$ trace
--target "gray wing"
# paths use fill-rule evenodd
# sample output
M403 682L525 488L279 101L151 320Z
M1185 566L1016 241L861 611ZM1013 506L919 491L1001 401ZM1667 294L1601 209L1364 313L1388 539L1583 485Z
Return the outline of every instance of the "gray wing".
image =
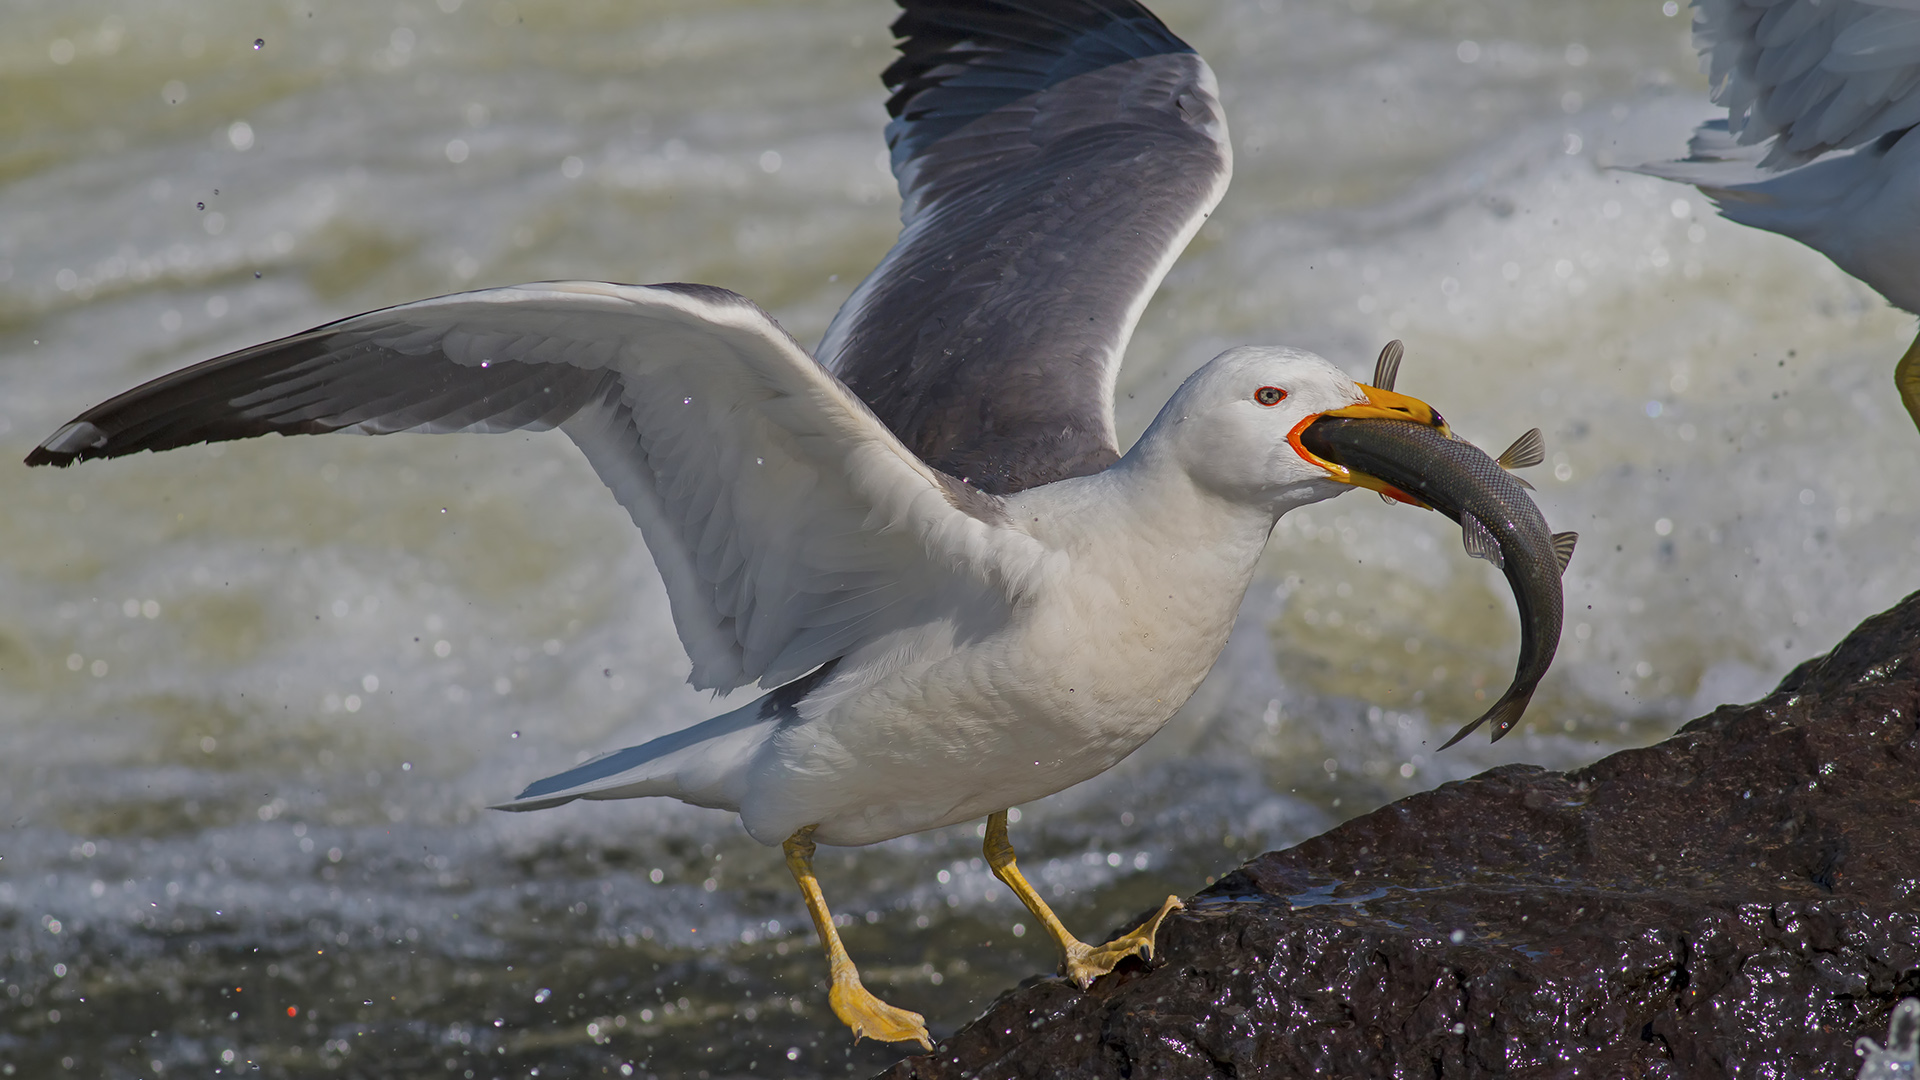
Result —
M505 431L559 427L572 438L639 527L661 573L697 688L729 689L755 681L775 687L900 627L920 625L962 598L983 611L1020 591L1046 553L1025 534L1003 527L998 501L928 469L763 311L732 292L704 286L550 282L451 295L372 312L192 366L133 389L82 414L29 454L28 465L50 465L267 434Z
M1760 166L1768 170L1800 164L1831 150L1860 145L1920 123L1920 9L1910 0L1696 0L1694 32L1716 103L1728 107L1728 129L1742 146L1774 140Z
M903 200L903 230L895 246L840 310L816 353L923 461L997 495L1104 468L1118 458L1111 397L1118 366L1139 314L1169 268L1224 193L1231 173L1231 153L1213 76L1206 63L1142 6L1125 0L900 0L905 12L893 25L902 55L882 76L893 92L887 136Z

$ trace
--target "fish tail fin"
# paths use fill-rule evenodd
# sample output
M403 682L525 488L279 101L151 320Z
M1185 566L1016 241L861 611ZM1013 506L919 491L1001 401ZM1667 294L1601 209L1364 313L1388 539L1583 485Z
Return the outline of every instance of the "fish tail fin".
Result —
M1458 743L1485 723L1492 722L1490 742L1497 742L1514 727L1528 706L1532 696L1530 692L1503 699L1485 714L1462 727L1438 749L1444 750Z

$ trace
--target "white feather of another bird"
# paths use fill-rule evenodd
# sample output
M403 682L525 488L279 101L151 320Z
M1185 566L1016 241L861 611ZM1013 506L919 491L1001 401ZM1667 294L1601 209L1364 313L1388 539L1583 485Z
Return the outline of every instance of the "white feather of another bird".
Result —
M1728 128L1742 146L1772 142L1760 164L1769 170L1803 164L1829 151L1855 147L1920 122L1920 2L1909 0L1695 0L1694 34L1712 90L1712 101L1729 109Z
M1729 220L1791 237L1821 252L1901 308L1920 313L1920 134L1920 0L1696 0L1694 32L1716 103L1726 106L1729 114L1696 130L1687 159L1639 166L1636 171L1697 186Z

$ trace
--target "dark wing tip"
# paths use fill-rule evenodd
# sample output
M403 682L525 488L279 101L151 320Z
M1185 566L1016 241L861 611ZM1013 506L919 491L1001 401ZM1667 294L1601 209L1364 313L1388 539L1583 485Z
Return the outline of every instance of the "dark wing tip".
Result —
M47 465L65 467L89 457L102 456L100 451L109 441L107 433L94 424L83 419L78 419L65 425L33 450L24 461L29 467Z
M322 328L191 365L142 384L86 410L36 447L25 460L27 465L68 466L78 461L125 456L145 450L160 451L195 444L253 437L275 432L286 434L324 433L341 427L322 418L299 417L277 420L231 407L231 403L324 360L328 349Z
M158 452L198 444L237 440L271 434L320 434L337 430L339 426L319 419L277 423L235 415L193 410L188 404L168 397L155 401L113 399L69 423L37 447L24 459L27 466L51 465L64 468L81 461L122 457L145 451ZM137 387L134 394L147 388Z
M903 12L892 26L901 56L883 72L882 81L893 92L887 104L889 115L905 127L889 127L889 142L908 157L974 119L1074 76L1137 58L1194 51L1145 7L1130 0L899 0Z
M513 812L521 812L552 808L575 801L582 795L576 790L579 784L618 769L595 768L606 765L608 759L616 757L618 753L601 755L575 767L531 783L509 801L488 805L489 809Z
M552 808L575 801L579 796L569 795L545 799L534 797L529 794L534 790L531 787L512 800L497 804L489 804L487 809L511 812L525 812Z
M101 416L103 424L93 423L83 417L67 424L31 452L24 461L27 466L51 465L64 468L81 461L122 457L145 451L157 452L192 445L249 438L269 434L316 434L335 430L335 426L315 421L278 425L248 421L237 417L206 416L194 419L163 411L144 412L137 409ZM104 406L90 411L88 415L101 412Z

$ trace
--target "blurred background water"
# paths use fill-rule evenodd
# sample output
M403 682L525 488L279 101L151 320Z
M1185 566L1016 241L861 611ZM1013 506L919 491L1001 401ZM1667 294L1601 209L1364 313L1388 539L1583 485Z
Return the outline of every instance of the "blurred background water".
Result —
M713 282L753 296L808 342L895 235L897 203L880 139L893 7L881 1L436 0L322 6L306 0L5 0L0 81L0 1076L822 1076L873 1071L897 1053L849 1041L826 1008L819 950L777 852L754 845L727 815L648 800L507 816L481 809L532 779L721 710L690 688L658 581L636 532L563 436L272 439L47 471L11 464L78 410L176 366L363 310L464 288L552 278ZM1107 776L1023 810L1022 863L1085 936L1096 937L1168 892L1191 893L1254 852L1294 842L1393 798L1509 760L1569 767L1652 739L1716 703L1755 698L1789 667L1920 583L1915 438L1889 383L1912 322L1799 245L1718 221L1694 192L1609 168L1676 154L1707 108L1680 8L1657 0L1162 0L1158 12L1217 69L1236 144L1235 186L1144 316L1120 381L1122 430L1130 439L1189 370L1236 342L1305 345L1363 375L1388 337L1409 346L1401 382L1494 452L1530 425L1547 431L1549 462L1531 474L1552 525L1580 530L1560 658L1521 731L1432 752L1510 678L1518 638L1504 580L1464 554L1450 522L1358 493L1287 517L1216 675L1157 740ZM947 1032L1054 958L963 828L824 855L823 879L871 987Z

